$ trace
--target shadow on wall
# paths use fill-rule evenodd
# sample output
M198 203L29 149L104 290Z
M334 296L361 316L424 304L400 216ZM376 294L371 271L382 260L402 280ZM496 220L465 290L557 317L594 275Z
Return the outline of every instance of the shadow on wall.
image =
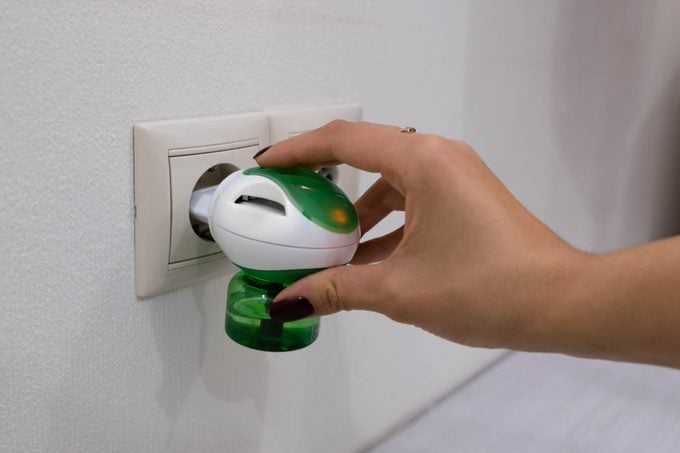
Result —
M192 450L258 452L280 442L284 451L343 451L349 433L355 433L358 428L354 422L349 374L350 367L343 347L345 341L337 320L324 318L319 338L314 345L299 351L282 353L269 353L249 349L233 342L224 331L227 280L226 276L166 295L164 299L139 302L154 304L153 329L163 369L162 381L155 395L171 426L162 451L188 451Z
M105 448L122 451L237 451L246 453L260 451L267 409L270 371L265 355L241 347L231 342L224 333L224 290L227 278L214 280L143 301L136 298L132 287L121 287L118 271L133 278L131 254L110 266L114 270L107 281L83 268L68 275L81 283L84 293L71 295L77 303L83 298L80 330L70 333L73 337L68 355L69 362L60 364L59 372L52 376L54 391L46 393L42 404L50 411L45 448L63 451L88 451ZM140 330L148 320L158 356L149 356L147 344L140 345L138 340L149 338ZM56 323L46 328L61 329Z
M141 301L154 305L153 330L163 368L162 380L156 394L156 399L165 412L170 426L163 450L171 451L193 448L231 448L246 452L254 452L259 450L267 407L269 370L265 355L242 347L230 341L224 331L225 304L223 294L218 288L226 285L226 279L202 283L166 296L163 300ZM208 404L213 397L218 399L218 404ZM205 399L204 389L212 398ZM195 420L200 420L200 426L194 426Z
M628 207L619 221L619 225L632 227L632 232L639 231L639 237L632 240L651 240L680 234L680 180L678 173L680 166L680 74L662 90L663 91L652 101L651 110L645 112L641 122L635 129L634 156L624 180L625 186L621 190L622 200Z
M645 241L679 231L680 187L673 173L679 168L680 143L677 131L680 125L675 82L661 87L651 74L659 73L654 64L656 50L653 39L661 14L658 1L612 0L593 2L576 2L564 0L558 3L553 56L552 116L561 165L569 174L570 194L578 196L596 225L593 240L598 249L608 249Z
M522 0L511 3L474 2L469 4L465 83L465 135L509 188L531 211L577 247L602 252L677 232L680 222L677 216L680 194L671 169L678 168L680 144L676 76L680 63L676 43L680 38L676 22L680 15L680 4L667 0L603 0L595 2L563 0L541 2Z

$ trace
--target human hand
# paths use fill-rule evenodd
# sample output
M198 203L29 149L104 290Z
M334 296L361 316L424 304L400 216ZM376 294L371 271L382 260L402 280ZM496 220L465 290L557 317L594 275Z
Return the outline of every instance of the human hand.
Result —
M442 337L465 344L492 347L529 347L543 312L549 309L557 294L564 294L572 273L583 254L568 245L528 212L494 175L472 148L462 142L429 135L400 133L399 128L360 122L335 121L321 128L276 144L257 158L258 165L269 167L316 167L343 163L383 175L355 204L364 234L392 211L405 210L405 225L388 235L361 244L350 266L327 269L296 282L278 295L270 309L273 320L288 321L311 315L326 315L343 310L362 309L380 312L397 321L418 326Z

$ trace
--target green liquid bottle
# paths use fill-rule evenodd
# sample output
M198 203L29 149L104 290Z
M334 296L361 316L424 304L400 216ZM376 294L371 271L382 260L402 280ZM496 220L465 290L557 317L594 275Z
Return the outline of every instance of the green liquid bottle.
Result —
M229 282L227 298L227 309L225 327L226 333L231 339L244 346L263 351L290 351L302 348L314 342L319 332L320 319L316 317L303 319L298 321L281 323L272 320L269 315L268 308L277 294L284 289L284 285L280 283L263 281L248 275L245 271L239 271Z

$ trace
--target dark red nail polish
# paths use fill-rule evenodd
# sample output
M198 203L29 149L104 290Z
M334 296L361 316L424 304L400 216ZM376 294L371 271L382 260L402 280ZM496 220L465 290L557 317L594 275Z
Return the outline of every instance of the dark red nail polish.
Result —
M269 313L272 320L280 323L300 320L309 316L314 313L314 309L310 302L305 297L298 297L287 299L272 303L269 307Z
M254 159L258 158L261 155L265 152L270 148L271 148L271 145L262 149L255 154L253 158Z

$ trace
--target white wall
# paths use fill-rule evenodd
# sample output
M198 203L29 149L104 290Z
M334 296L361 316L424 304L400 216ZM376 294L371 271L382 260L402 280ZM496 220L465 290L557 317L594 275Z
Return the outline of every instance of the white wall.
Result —
M678 162L672 124L677 118L675 91L678 7L671 1L490 1L366 2L356 1L290 2L279 1L119 2L5 2L0 7L0 163L2 170L0 240L0 451L124 451L337 452L359 449L493 359L498 352L462 348L373 314L347 313L324 320L319 341L307 350L277 355L248 351L230 342L223 333L226 277L140 302L134 295L131 128L134 121L253 111L267 107L362 102L367 120L404 125L469 140L529 207L571 241L583 247L604 249L647 239L674 227L668 208L679 199L671 170Z
M464 134L520 199L538 216L575 245L591 250L604 251L666 235L680 233L680 180L676 177L680 161L680 3L672 0L641 1L637 0L551 1L470 1L467 25L467 52L464 95Z
M253 111L271 106L309 105L361 101L369 119L388 122L414 122L452 134L459 133L465 3L433 2L426 9L385 2L243 2L6 2L1 6L2 132L2 310L0 329L0 451L179 451L284 452L349 451L367 443L447 390L494 357L495 352L466 350L376 315L353 313L323 320L319 342L305 351L276 355L245 350L227 339L223 329L227 277L141 302L134 296L131 127L134 121Z

